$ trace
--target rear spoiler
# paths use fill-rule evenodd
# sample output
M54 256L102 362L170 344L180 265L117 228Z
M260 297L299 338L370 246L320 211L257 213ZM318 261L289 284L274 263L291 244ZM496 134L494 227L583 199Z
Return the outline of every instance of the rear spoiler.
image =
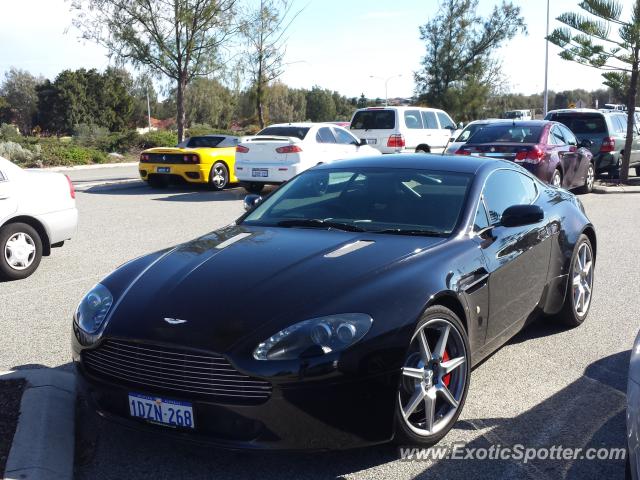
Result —
M289 144L299 143L303 141L296 137L274 136L245 136L241 137L239 143L262 142L289 142Z

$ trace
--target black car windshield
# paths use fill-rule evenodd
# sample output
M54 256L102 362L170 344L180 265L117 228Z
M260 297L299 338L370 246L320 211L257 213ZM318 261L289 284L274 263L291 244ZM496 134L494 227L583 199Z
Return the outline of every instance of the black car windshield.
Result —
M396 121L395 110L371 109L373 110L363 110L356 112L350 126L351 130L359 130L363 129L367 130L374 129L394 129Z
M271 126L264 129L257 133L258 136L273 136L290 137L294 137L303 140L309 131L309 127L289 126Z
M247 216L242 223L249 225L274 226L293 228L318 228L395 234L445 236L450 235L458 223L472 176L467 174L413 169L397 169L360 168L356 169L324 169L308 171L282 186Z
M607 135L607 126L603 115L598 113L592 114L574 113L576 114L551 114L548 119L563 123L576 135L601 134Z
M469 138L468 143L539 143L543 127L541 126L520 126L516 124L504 124L500 125L491 125L478 130Z

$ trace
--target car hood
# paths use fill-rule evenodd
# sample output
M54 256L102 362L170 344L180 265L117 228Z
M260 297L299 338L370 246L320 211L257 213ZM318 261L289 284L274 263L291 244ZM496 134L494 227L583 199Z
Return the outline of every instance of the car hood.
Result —
M103 283L114 292L118 292L105 334L112 337L129 338L153 342L182 344L223 353L244 337L268 330L270 335L291 324L318 314L334 299L348 294L350 290L408 257L444 241L440 238L371 234L296 228L248 227L241 225L222 229L153 257L149 264L134 277L128 276L127 285L113 285L109 283L123 280L118 274L108 278ZM367 305L354 306L354 311L366 311ZM164 318L187 321L174 325Z

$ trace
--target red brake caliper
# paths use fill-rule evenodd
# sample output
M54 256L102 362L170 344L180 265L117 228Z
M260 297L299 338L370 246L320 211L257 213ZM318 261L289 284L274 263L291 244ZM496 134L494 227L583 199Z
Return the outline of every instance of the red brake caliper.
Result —
M447 387L449 386L451 374L449 374L443 377L443 382ZM449 360L450 358L448 353L445 349L445 351L443 355L443 363Z

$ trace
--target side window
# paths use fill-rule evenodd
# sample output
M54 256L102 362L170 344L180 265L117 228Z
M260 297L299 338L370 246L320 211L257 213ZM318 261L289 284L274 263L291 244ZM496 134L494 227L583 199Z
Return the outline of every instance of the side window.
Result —
M474 226L473 228L475 232L481 231L489 226L489 223L485 207L481 197L476 214L474 222Z
M510 170L498 170L491 174L485 185L483 193L491 224L496 224L500 222L502 214L507 208L514 205L527 204L531 204L537 193L535 183L528 184L524 182L534 182L524 175L516 171Z
M337 143L341 144L352 145L358 145L357 139L347 132L343 130L338 128L334 128L335 138L336 136Z
M438 129L438 126L435 113L431 111L421 111L421 115L423 120L424 126L424 128L429 129Z
M0 173L0 182L8 181L7 180L7 179L3 172L1 170Z
M571 131L566 126L562 125L559 126L559 127L565 140L567 144L573 146L577 146L578 143L576 138Z
M614 130L618 133L622 133L623 135L626 131L626 122L623 116L617 115L616 115L611 118L614 120Z
M408 129L422 129L423 125L422 118L419 110L407 110L404 114L405 124Z
M442 129L446 129L455 130L456 126L453 122L448 116L448 115L443 112L437 112L437 116L440 123L440 128Z
M330 128L326 127L321 127L318 131L317 136L316 134L316 139L318 143L328 143L335 144L336 140Z
M550 129L549 136L549 144L556 145L565 145L566 143L561 131L560 130L558 126L554 126Z

